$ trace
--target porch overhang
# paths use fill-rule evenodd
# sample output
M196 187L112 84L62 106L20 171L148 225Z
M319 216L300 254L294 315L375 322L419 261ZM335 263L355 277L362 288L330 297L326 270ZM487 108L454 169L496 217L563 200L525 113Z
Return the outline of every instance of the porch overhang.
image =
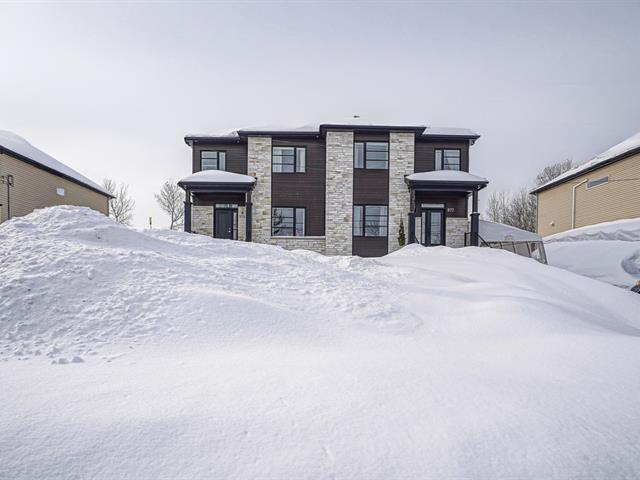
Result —
M470 216L470 230L471 245L475 246L479 246L479 227L478 192L487 186L489 182L487 179L466 172L451 170L440 170L435 171L415 173L405 176L405 180L410 192L410 207L409 222L410 228L409 243L415 242L415 202L416 192L459 193L461 194L472 195L472 210Z
M184 216L184 224L186 232L191 232L191 222L192 196L196 200L221 195L226 197L242 195L239 200L243 200L246 208L246 232L245 237L246 241L252 241L252 235L251 227L252 223L252 206L251 195L256 183L256 178L251 176L224 171L214 170L207 170L192 174L180 180L177 185L185 191Z
M244 193L252 191L255 187L256 179L251 176L224 171L216 170L205 170L185 177L178 182L178 186L189 192L196 193Z
M410 190L417 191L446 192L454 192L469 193L476 192L486 187L489 182L487 179L465 172L440 170L442 171L421 172L405 176L405 182Z

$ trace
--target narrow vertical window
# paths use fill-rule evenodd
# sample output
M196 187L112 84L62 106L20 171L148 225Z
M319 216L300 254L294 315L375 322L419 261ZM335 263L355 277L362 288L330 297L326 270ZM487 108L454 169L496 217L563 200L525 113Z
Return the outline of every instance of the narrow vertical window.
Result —
M363 227L364 223L363 218L363 211L364 207L360 205L360 206L357 205L353 207L353 236L363 236Z
M365 151L363 142L355 142L354 145L354 168L364 168L365 164Z

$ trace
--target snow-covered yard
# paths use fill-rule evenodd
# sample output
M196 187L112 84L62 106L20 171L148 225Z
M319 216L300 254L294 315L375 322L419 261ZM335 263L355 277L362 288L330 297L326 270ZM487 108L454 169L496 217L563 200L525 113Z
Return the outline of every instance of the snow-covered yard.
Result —
M550 264L561 268L624 288L630 288L640 277L640 219L625 219L611 222L607 222L575 229L549 236L544 239L548 260Z
M382 259L339 258L166 231L141 232L122 227L88 209L56 206L1 225L0 237L0 478L184 479L201 478L355 478L359 479L638 478L640 474L640 295L499 250L408 247Z

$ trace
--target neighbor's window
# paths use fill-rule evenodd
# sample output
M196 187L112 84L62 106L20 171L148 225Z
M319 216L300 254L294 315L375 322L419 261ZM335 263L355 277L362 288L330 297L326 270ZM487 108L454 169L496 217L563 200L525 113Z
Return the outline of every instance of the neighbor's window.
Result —
M201 151L201 170L226 170L226 152L222 151Z
M272 152L272 172L277 173L304 173L306 170L306 147L273 147Z
M388 169L389 149L389 144L386 142L354 142L354 168L377 169Z
M604 184L608 183L609 179L608 176L604 176L593 180L589 180L587 183L587 188L591 188Z
M377 205L355 205L353 212L353 236L380 237L386 237L388 225L388 207Z
M461 170L461 151L458 149L435 149L435 170Z
M272 236L305 236L305 208L295 207L274 207L272 210Z

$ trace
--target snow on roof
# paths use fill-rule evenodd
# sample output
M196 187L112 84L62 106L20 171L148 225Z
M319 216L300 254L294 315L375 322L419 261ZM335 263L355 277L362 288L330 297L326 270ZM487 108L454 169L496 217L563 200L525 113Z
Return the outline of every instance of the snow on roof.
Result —
M8 131L0 130L0 146L14 153L24 157L46 168L48 168L62 175L70 178L81 184L85 185L106 195L111 196L111 193L106 190L98 184L39 149L35 147L24 138L12 132Z
M178 182L179 184L184 183L235 183L252 184L256 182L255 178L251 176L220 170L205 170L190 175L183 178Z
M421 136L454 136L475 137L479 137L480 135L473 131L469 129L464 128L446 127L427 127Z
M411 122L407 123L395 123L372 121L361 118L349 118L339 121L316 123L312 123L296 126L276 124L241 128L230 131L206 134L188 134L185 138L225 138L223 137L237 138L239 133L248 132L270 132L291 133L304 133L319 134L322 126L328 126L335 125L359 127L375 127L412 126ZM479 134L469 129L448 127L426 127L423 125L413 125L415 129L426 128L421 136L450 136L479 137Z
M632 150L640 148L640 131L638 133L615 145L604 152L599 154L592 159L572 169L567 171L555 178L535 188L532 193L542 190L551 185L554 185L577 175L582 172L586 171L605 163Z
M437 170L433 171L416 173L407 176L406 178L411 181L447 182L468 183L478 184L479 183L488 183L488 180L482 177L471 174L467 172L454 170Z
M542 238L535 233L519 229L515 227L490 221L479 219L479 233L483 240L487 242L530 241L537 242L541 242Z

